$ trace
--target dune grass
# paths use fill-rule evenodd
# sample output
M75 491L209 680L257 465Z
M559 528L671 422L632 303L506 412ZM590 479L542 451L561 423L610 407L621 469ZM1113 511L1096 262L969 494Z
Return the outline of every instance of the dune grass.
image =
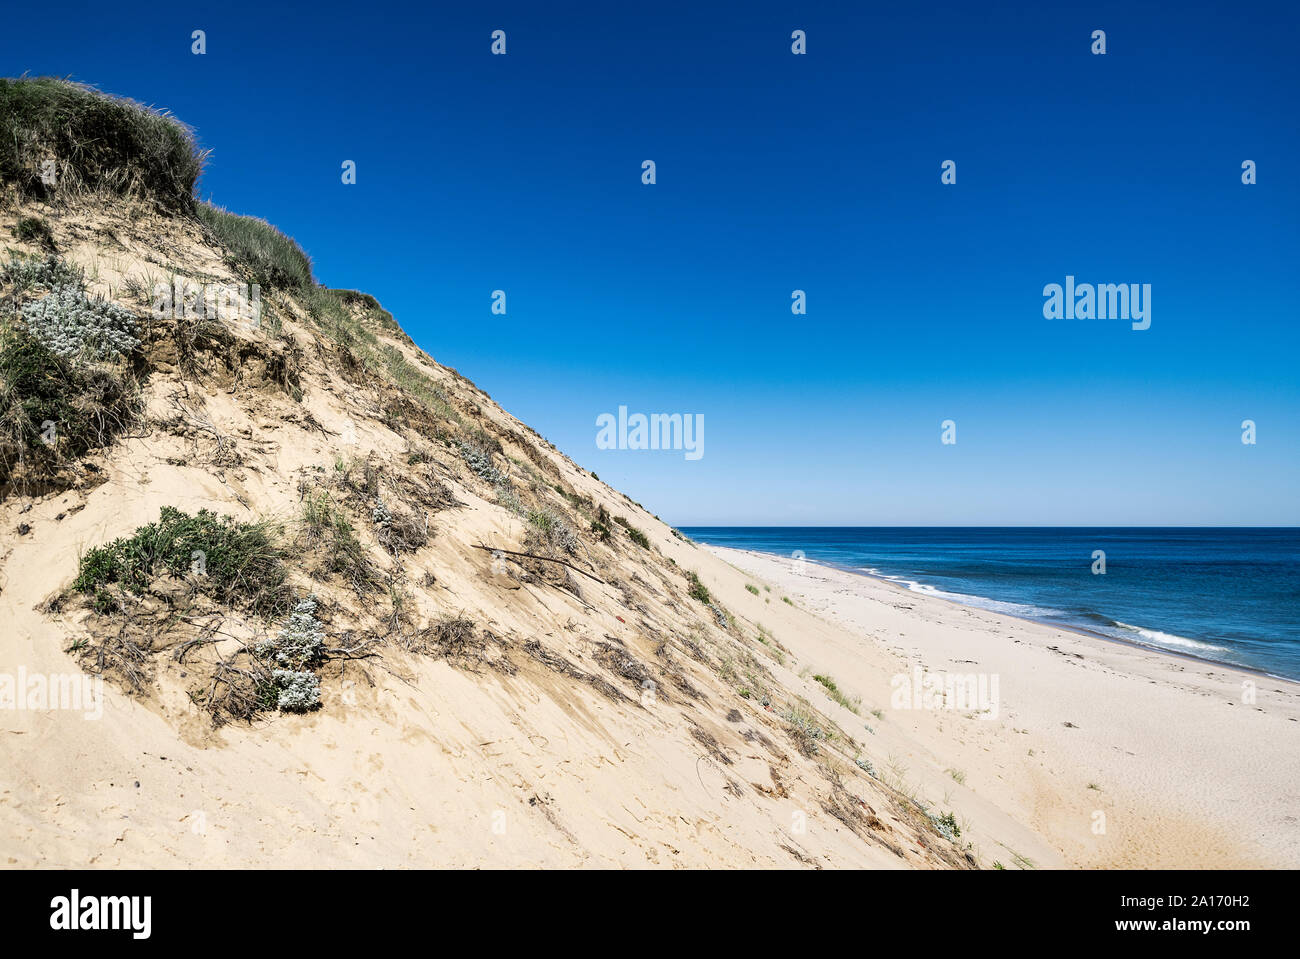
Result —
M860 706L860 700L848 696L839 689L837 684L831 676L818 674L813 676L814 680L824 687L831 698L840 705L857 714Z
M282 532L268 522L249 523L201 510L193 517L171 506L163 506L158 521L138 528L134 534L92 549L83 556L72 589L91 596L96 609L106 613L120 606L109 587L115 585L130 593L141 595L155 579L165 574L175 577L192 577L201 592L225 604L242 606L266 615L282 615L288 608L291 596L280 541Z
M295 241L264 220L255 217L236 214L207 203L198 203L195 208L196 218L217 242L228 251L231 259L251 272L256 283L269 290L304 291L315 287L312 265L308 256Z
M52 77L0 79L0 181L15 184L23 196L47 199L60 194L99 190L118 195L151 198L171 210L192 210L194 188L207 154L197 148L192 131L168 113L70 81ZM46 182L52 169L54 182Z

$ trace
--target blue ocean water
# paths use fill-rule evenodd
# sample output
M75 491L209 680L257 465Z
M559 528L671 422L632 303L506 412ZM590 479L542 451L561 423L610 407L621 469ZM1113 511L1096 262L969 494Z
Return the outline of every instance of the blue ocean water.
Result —
M681 531L699 542L793 557L799 550L807 560L893 579L913 590L1033 620L1093 631L1119 640L1300 679L1300 528L988 528L684 527ZM1094 574L1094 551L1105 551L1105 574Z

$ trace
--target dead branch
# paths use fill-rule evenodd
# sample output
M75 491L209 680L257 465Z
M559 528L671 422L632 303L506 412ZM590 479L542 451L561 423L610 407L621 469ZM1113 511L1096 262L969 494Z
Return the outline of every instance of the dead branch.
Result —
M498 547L493 547L481 544L474 544L476 548L491 552L498 552L515 557L522 557L561 564L578 573L589 578L602 585L607 585L604 581L592 574L564 560L525 552L514 551Z

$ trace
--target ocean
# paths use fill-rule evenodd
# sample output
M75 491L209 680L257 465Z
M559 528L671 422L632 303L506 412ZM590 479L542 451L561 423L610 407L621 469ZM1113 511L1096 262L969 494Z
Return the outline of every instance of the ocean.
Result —
M1049 624L1083 629L1122 641L1300 680L1300 528L1020 528L682 527L682 532L701 543L759 551L828 565L890 579L914 591ZM1104 572L1094 572L1096 551L1104 552Z

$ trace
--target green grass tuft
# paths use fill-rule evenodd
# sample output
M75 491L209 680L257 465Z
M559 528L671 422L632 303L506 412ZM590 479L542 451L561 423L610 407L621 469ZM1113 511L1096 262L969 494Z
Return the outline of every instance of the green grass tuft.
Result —
M291 602L278 530L266 523L244 523L203 510L193 517L169 505L161 508L159 521L138 528L134 534L93 549L82 557L73 589L92 597L95 607L103 613L119 607L109 587L114 585L139 596L159 576L192 577L198 589L219 602L246 607L267 616L284 614Z
M217 243L226 249L232 261L248 270L252 274L254 281L267 290L278 289L294 292L314 290L316 286L309 257L295 241L262 219L235 214L207 203L199 203L195 210L196 217Z
M709 590L700 580L696 571L690 571L686 574L689 585L689 595L693 598L708 605L711 601L711 596Z

